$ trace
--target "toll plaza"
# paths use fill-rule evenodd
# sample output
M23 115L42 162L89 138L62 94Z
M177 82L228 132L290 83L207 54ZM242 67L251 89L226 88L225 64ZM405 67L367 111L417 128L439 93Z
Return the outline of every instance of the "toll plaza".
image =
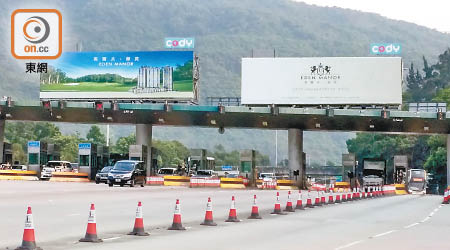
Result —
M90 179L92 180L95 176L98 170L97 155L97 145L92 143L79 143L78 146L78 154L79 172L82 173L87 173Z
M408 157L407 155L395 155L394 158L394 172L393 179L395 184L407 184L408 178L407 173L408 175L409 170Z
M37 172L38 176L40 176L40 174L42 167L46 165L47 161L47 145L45 142L37 141L29 141L27 145L28 170Z
M59 146L55 144L49 143L47 147L47 161L56 161L60 160L60 150Z
M256 151L254 150L244 150L240 152L240 174L250 180L250 185L254 186L258 174L256 168L256 163L255 159Z

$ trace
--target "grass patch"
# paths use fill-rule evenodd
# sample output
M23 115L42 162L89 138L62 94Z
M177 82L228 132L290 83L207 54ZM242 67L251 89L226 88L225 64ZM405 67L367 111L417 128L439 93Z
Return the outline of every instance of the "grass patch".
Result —
M193 81L191 80L185 80L181 81L174 81L173 85L173 89L174 91L187 92L192 92L193 90Z
M77 85L52 84L48 85L41 85L41 91L52 91L50 92L58 91L81 92L127 92L136 85L132 84L127 84L112 82L104 82L100 83L96 82L81 82Z

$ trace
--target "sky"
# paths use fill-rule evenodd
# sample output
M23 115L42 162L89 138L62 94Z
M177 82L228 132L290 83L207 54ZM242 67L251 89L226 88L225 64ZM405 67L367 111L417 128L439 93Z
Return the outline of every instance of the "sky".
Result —
M391 19L400 20L410 22L443 32L450 33L450 0L368 0L293 0L295 1L322 6L337 7L346 8L368 12L376 13Z

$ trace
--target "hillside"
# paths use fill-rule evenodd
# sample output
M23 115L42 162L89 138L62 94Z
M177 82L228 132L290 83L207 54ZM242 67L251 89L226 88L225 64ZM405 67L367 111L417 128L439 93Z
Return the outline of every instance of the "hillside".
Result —
M263 51L265 55L271 55L270 50L276 49L276 55L281 57L302 56L368 56L368 45L373 42L397 42L402 44L404 63L416 62L420 66L422 54L432 61L450 44L450 35L405 22L392 20L373 14L337 8L318 7L287 0L227 0L188 0L156 0L148 1L144 0L124 1L113 0L61 1L17 1L2 2L3 7L0 11L0 28L3 44L9 44L10 13L15 9L35 7L44 8L56 8L61 11L64 19L63 36L63 51L74 51L77 43L81 42L84 51L127 50L163 50L163 38L171 36L193 36L196 40L196 51L200 58L200 102L204 104L208 96L238 96L240 92L240 61L242 57L250 56L252 50ZM238 130L226 132L227 137L218 135L215 130L158 128L154 133L156 138L179 139L189 146L224 144L230 149L254 147L267 154L271 154L273 145L273 132ZM25 75L25 62L13 59L8 49L0 50L0 94L23 100L38 99L38 77L34 75ZM308 133L305 137L305 149L311 148L315 155L312 161L323 162L328 159L340 159L338 152L345 151L345 141L353 134L319 133ZM115 130L115 134L126 135L132 128L122 128ZM69 134L77 126L65 126ZM285 149L280 149L286 154Z

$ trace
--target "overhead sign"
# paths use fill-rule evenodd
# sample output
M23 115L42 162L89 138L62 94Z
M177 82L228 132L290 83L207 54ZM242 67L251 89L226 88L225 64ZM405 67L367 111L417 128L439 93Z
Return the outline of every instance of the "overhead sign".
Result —
M241 102L247 105L262 105L273 104L286 105L303 104L307 105L320 104L402 104L402 62L401 57L318 57L316 58L242 58L242 67Z
M48 68L46 73L42 73L40 77L40 99L45 100L58 100L63 99L72 100L152 100L156 99L193 100L194 95L193 66L193 51L144 51L142 52L65 52L59 59L48 62Z
M232 166L222 166L222 171L231 171L232 170Z
M401 45L398 43L374 43L370 45L370 52L371 54L382 55L397 55L401 54Z
M193 38L165 38L164 44L165 48L176 49L193 49L195 44L195 39Z
M28 141L28 147L27 152L30 153L39 153L40 151L40 141Z
M79 143L79 149L91 149L91 143Z

